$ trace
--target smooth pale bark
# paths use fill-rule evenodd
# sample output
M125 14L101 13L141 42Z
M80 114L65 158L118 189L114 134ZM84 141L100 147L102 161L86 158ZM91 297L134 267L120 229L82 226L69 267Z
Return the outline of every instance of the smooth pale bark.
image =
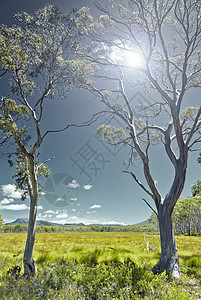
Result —
M23 261L24 265L24 274L29 276L37 272L37 270L35 262L33 258L33 252L35 239L36 225L37 208L38 200L38 186L36 172L34 162L34 157L30 154L27 160L29 176L28 174L28 186L30 198L30 211L28 228L28 232L26 244Z

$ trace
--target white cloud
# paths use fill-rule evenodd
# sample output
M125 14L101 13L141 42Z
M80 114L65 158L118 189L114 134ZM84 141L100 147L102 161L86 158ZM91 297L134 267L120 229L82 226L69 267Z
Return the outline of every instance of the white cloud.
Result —
M92 189L92 185L91 185L87 184L89 185L85 185L84 184L83 189L88 190Z
M75 210L77 209L72 209L73 212L77 211Z
M77 216L73 216L71 217L70 218L70 219L75 220L79 219L78 218Z
M64 200L64 199L59 197L59 198L56 199L56 202L60 202L59 201L63 202Z
M91 212L87 211L87 214L92 214L97 212L95 211L89 211Z
M8 185L2 185L1 187L3 194L3 196L14 198L18 198L17 199L21 198L22 191L16 191L15 185L11 184L6 184Z
M101 207L103 206L99 205L95 205L97 204L93 205L88 209L102 208Z
M56 217L57 219L61 219L69 217L68 216L68 214L64 212L63 213L57 214Z
M47 214L56 214L56 212L52 210L48 210L44 212Z
M122 225L123 226L128 225L126 223L122 222L115 221L111 220L113 221L107 221L103 223L105 224L108 225L106 224L113 225Z
M38 206L38 210L44 209L43 208L43 206Z
M9 204L15 201L11 198L7 199L8 198L5 198L1 201L0 202L2 204Z
M29 209L29 207L25 204L11 204L9 205L5 205L1 206L1 209L4 210L15 210L13 211L24 210Z
M42 191L38 194L41 196L45 196L46 194L46 193Z
M80 187L80 186L77 181L77 180L74 179L71 183L69 183L67 187L75 189L76 188Z
M71 201L77 201L78 198L70 198Z

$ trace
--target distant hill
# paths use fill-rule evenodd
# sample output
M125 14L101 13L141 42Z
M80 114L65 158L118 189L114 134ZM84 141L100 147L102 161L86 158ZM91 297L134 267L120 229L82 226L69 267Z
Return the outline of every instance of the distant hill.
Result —
M28 225L28 219L26 218L20 218L16 219L16 220L12 222L6 223L3 225L16 225L20 224L21 225Z
M153 226L153 224L152 224L147 220L149 219L146 220L135 224L133 225L140 226Z
M63 227L63 226L67 227L80 226L84 226L84 224L82 223L67 223L63 225L63 224L56 223L42 220L37 220L37 222L36 222L38 226L56 226ZM19 218L12 222L6 223L4 224L6 225L28 225L28 219L26 218Z
M40 226L51 226L68 227L85 226L85 224L81 223L65 223L64 225L62 224L51 222L43 220L37 220L37 225ZM26 218L19 218L12 222L6 223L4 224L7 225L19 225L17 224L24 225L28 225L28 219ZM125 226L127 225L115 224L94 224L91 226L106 226L110 227L110 226L114 227L119 226ZM142 222L134 224L134 226L151 226L153 225L149 223L148 220Z
M89 224L92 226L113 226L111 227L115 226L113 227L118 226L126 226L128 225L116 224L100 224L96 223L98 224Z

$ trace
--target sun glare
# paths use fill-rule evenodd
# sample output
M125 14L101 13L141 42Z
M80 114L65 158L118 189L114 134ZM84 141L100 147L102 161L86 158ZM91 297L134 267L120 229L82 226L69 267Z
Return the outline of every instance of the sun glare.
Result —
M143 56L143 55L136 51L131 49L126 49L128 50L118 48L116 47L112 47L110 50L110 57L113 62L116 63L123 65L130 68L141 69L143 68L145 64L145 60Z
M141 54L134 51L132 51L125 54L125 62L126 66L133 68L134 68L138 69L143 67L145 62L143 56Z

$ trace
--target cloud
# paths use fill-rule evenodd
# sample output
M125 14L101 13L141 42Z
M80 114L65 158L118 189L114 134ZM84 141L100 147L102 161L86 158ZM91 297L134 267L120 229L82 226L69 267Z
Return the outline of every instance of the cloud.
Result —
M29 209L29 207L25 204L11 204L9 205L2 205L1 208L3 210L11 210L16 211Z
M43 209L43 206L38 206L37 210L38 209L39 210Z
M91 185L87 184L89 185L85 185L84 184L83 189L88 190L92 189L92 185Z
M67 187L75 189L79 187L80 187L80 186L77 181L77 180L74 179L73 181L69 183Z
M0 202L2 204L9 204L15 201L11 198L7 199L8 198L5 198L1 201Z
M17 199L21 198L22 191L16 191L15 185L13 184L9 184L5 185L2 185L1 188L3 193L3 197L4 196L11 198L17 198Z
M78 198L70 198L71 201L77 201Z
M45 211L45 214L56 214L56 212L52 210L49 210Z
M87 214L92 214L97 212L95 211L89 211L91 212L87 211Z
M63 210L54 210L56 211L52 210L47 210L43 213L47 214L56 215L60 214L64 212ZM67 212L66 209L65 212Z
M61 201L60 202L66 201L64 199L59 197L59 198L56 199L56 203L57 202Z
M63 213L57 214L56 217L57 219L61 219L69 217L68 216L68 214L64 212Z
M123 222L113 221L114 220L110 221L107 221L103 223L105 224L108 225L106 224L113 225L119 225L126 226L127 224Z
M45 196L47 194L45 192L41 191L39 194L39 196Z
M95 205L97 204L93 205L88 209L94 209L103 207L100 205Z

